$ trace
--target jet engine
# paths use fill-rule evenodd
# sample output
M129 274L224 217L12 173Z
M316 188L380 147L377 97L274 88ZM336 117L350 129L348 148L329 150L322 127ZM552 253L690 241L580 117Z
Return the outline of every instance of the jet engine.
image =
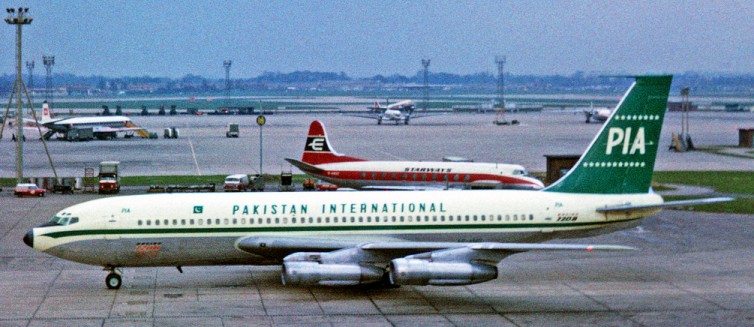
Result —
M384 274L384 270L376 267L364 266L357 264L322 264L311 261L285 261L283 265L281 276L283 285L310 285L339 286L365 284L379 282Z
M389 276L391 283L395 285L437 285L442 286L475 284L497 278L497 268L494 266L465 262L433 262L421 259L399 258L391 261Z

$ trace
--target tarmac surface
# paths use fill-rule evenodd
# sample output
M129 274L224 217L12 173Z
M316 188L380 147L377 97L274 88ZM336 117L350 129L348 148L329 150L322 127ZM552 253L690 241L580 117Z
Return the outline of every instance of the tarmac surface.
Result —
M262 168L265 173L278 174L283 170L299 171L283 160L301 157L309 124L317 118L324 123L333 148L342 153L371 160L410 160L439 161L446 156L462 156L476 161L521 164L530 171L542 172L546 170L545 154L582 154L603 124L585 124L583 112L548 111L540 113L515 113L506 115L507 120L520 120L519 126L499 126L492 124L495 114L451 114L411 120L410 125L378 125L372 120L335 114L280 114L267 116L267 123L262 129ZM100 161L120 160L122 175L202 175L258 172L260 167L260 129L255 123L256 116L131 116L134 123L160 135L154 140L135 138L71 143L54 139L47 143L59 177L84 177L84 165L96 168ZM667 150L671 142L671 133L681 131L680 113L671 112L666 115L655 170L754 170L754 160L695 151L682 153ZM696 112L691 115L691 135L695 146L738 146L738 128L754 128L754 113ZM53 175L41 141L29 135L24 147L24 176L49 177ZM0 144L0 177L15 177L15 144L10 141L11 133L7 129ZM225 138L225 130L227 123L241 124L240 138ZM167 127L178 127L180 135L178 139L163 139L163 129Z
M44 198L15 198L6 188L0 198L0 326L174 326L183 325L238 326L276 325L449 326L601 325L622 326L753 326L754 322L754 222L751 216L669 210L645 219L640 227L594 238L556 241L570 243L616 244L634 246L638 251L577 253L571 252L525 253L512 256L499 264L499 278L482 284L454 287L402 287L395 289L282 287L277 266L184 267L183 275L174 268L124 268L122 289L115 291L105 288L102 268L68 262L30 249L20 240L29 229L47 221L59 209L101 196L93 194L49 195ZM324 121L333 147L342 153L374 160L439 160L446 155L463 156L480 161L521 163L531 171L545 171L545 154L579 154L587 147L602 125L585 123L582 113L551 112L507 115L522 122L519 126L493 126L494 115L457 114L413 120L409 126L377 125L372 121L337 115L270 115L264 128L264 172L276 174L289 167L282 158L300 158L309 124L314 118ZM51 141L49 145L59 176L83 176L83 167L105 160L121 160L124 175L161 175L251 173L259 170L259 130L252 116L210 116L134 117L134 122L162 135L162 127L176 126L182 131L179 139L123 139L77 143ZM680 131L680 113L667 113L656 168L660 170L754 170L754 160L696 152L678 153L666 151L671 132ZM754 127L754 116L749 113L693 113L690 131L696 146L738 145L738 128ZM52 176L39 140L29 140L26 144L25 176ZM15 147L7 133L0 144L0 177L15 177ZM241 123L241 138L225 139L224 127L229 122Z
M481 284L455 287L409 286L392 289L305 287L281 286L278 266L185 267L182 275L174 268L123 268L123 287L116 291L107 289L104 284L105 271L97 267L68 262L31 249L22 243L23 233L48 220L56 211L73 204L100 197L94 194L50 195L44 198L16 198L4 191L0 198L0 326L274 326L295 325L322 326L543 326L566 325L655 326L754 326L754 242L754 220L751 216L670 211L645 219L641 227L588 239L561 240L557 242L629 245L639 250L624 252L557 252L517 254L501 261L498 279Z

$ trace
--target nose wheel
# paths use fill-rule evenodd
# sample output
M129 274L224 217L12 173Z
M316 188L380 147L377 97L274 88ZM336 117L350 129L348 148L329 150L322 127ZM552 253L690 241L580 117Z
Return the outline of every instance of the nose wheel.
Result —
M122 280L121 275L113 270L106 276L105 281L106 285L108 289L118 289L120 288L122 284Z

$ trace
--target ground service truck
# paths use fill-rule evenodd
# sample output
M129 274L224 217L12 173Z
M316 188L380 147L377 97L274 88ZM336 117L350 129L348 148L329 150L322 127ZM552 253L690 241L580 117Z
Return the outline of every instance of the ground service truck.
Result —
M98 192L101 194L107 194L105 193L114 194L119 193L120 189L119 161L104 161L100 163L99 178L99 188Z

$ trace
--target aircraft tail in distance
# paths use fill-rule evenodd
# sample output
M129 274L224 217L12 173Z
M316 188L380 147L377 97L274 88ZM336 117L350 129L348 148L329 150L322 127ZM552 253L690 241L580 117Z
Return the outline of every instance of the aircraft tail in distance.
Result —
M308 134L302 158L303 162L311 165L315 165L331 163L346 162L365 161L364 159L356 158L343 155L336 152L329 143L324 127L320 121L316 120L310 124L310 126Z

